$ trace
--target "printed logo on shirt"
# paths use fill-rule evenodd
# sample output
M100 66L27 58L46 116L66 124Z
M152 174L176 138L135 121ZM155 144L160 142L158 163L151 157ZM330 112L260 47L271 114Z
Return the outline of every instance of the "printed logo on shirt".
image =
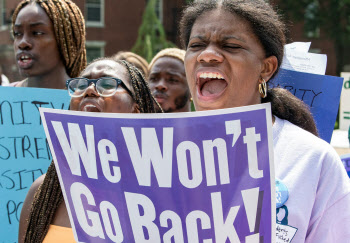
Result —
M286 205L284 205L281 207L276 209L276 243L291 243L298 229L294 227L288 225L288 209Z

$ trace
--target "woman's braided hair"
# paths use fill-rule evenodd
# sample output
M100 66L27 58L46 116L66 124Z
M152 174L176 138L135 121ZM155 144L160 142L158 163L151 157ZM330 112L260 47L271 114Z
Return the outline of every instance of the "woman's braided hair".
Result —
M52 162L49 167L43 182L39 187L35 194L28 220L28 225L25 236L24 242L29 243L35 243L43 241L47 233L56 211L59 206L63 201L63 196L54 164L54 162ZM143 75L136 67L125 61L117 61L111 58L101 58L93 61L91 64L97 61L104 60L112 60L124 66L127 70L129 74L131 83L134 91L133 98L138 106L141 113L155 113L161 109L160 105L154 100L147 83Z
M124 60L118 60L120 61L115 61L122 64L126 67L130 76L132 86L134 90L134 97L133 97L136 103L139 107L140 112L143 113L156 113L160 111L162 112L162 109L158 102L156 101L152 95L147 81L142 72L137 68L135 66Z
M67 74L71 77L77 77L85 67L87 62L86 56L85 39L85 23L84 18L78 6L72 0L22 0L16 8L12 17L12 31L19 11L29 4L38 4L46 13L52 22L57 43L62 59L67 71Z

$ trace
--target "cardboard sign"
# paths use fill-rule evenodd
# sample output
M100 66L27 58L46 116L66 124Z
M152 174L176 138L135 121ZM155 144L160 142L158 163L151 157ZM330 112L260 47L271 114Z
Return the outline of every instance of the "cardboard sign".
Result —
M251 242L275 242L276 221L271 110L269 104L214 111L189 113L149 114L107 114L41 109L43 123L50 144L75 238L77 242L149 242L155 243L166 242L215 242L220 243Z
M294 95L308 105L314 117L319 134L321 138L329 143L331 139L338 110L343 81L343 78L331 76L306 73L282 69L280 69L279 73L274 79L269 82L269 87L279 87L287 89Z
M350 178L350 154L344 154L346 155L341 155L340 157L347 172L347 173L349 176Z
M341 97L340 105L339 122L339 129L342 130L348 131L350 124L350 72L344 72L340 74L342 75L340 76L344 78L343 87L343 89Z
M287 225L277 224L276 225L276 243L291 243L297 231L297 229L293 227Z
M0 87L0 191L0 242L17 242L18 236L19 219L23 201L31 185L36 178L45 173L52 159L50 151L42 125L39 109L41 107L46 107L62 109L68 109L70 98L67 91L63 90L28 88L6 87Z

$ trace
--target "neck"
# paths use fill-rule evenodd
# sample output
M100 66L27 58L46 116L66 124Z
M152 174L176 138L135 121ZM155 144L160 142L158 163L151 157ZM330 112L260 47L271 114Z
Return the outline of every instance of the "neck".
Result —
M50 73L44 74L44 75L28 77L26 86L29 87L45 88L58 89L65 89L65 83L68 78L69 80L69 77L64 67L63 68L63 69L56 70Z

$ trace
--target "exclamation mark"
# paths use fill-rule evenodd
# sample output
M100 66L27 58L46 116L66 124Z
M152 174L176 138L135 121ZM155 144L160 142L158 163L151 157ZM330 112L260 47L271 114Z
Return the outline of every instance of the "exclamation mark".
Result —
M255 229L257 212L259 196L259 187L255 187L257 188L247 189L249 190L244 190L240 193L242 193L243 202L245 207L249 228L250 232L253 233ZM257 233L252 235L246 236L245 241L247 243L259 243L259 239L260 237L259 233Z

